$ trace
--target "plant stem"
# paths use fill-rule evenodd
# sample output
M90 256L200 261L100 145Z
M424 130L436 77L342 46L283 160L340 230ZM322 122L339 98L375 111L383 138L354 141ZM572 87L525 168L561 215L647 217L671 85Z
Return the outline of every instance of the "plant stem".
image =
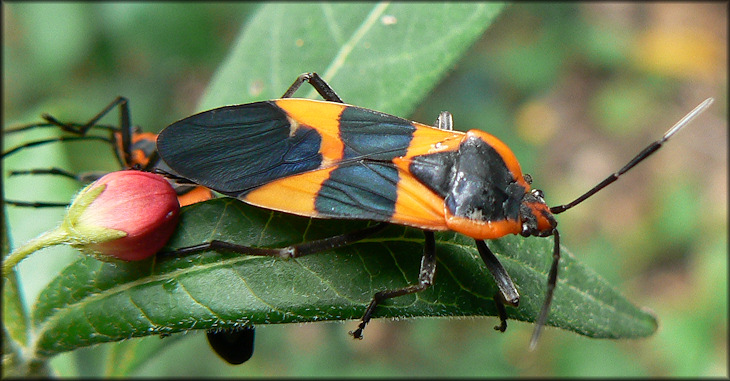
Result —
M29 241L23 245L17 248L4 259L2 266L2 273L3 277L6 277L14 267L17 264L30 254L41 249L67 242L68 238L68 234L66 230L59 227L53 230L43 233L37 237Z

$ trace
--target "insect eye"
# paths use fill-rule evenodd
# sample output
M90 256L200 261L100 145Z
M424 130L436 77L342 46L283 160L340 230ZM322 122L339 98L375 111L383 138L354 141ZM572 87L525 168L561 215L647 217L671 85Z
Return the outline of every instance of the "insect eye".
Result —
M523 178L527 184L531 184L532 182L532 178L529 174L525 174L524 173Z

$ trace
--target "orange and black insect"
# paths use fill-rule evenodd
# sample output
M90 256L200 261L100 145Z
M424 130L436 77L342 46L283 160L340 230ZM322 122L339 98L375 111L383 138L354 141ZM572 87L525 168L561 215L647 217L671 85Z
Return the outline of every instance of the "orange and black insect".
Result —
M147 171L158 169L168 169L157 154L155 142L158 135L148 132L142 132L140 128L131 124L130 112L127 98L118 97L85 124L61 122L49 114L42 114L44 122L22 126L5 130L4 133L16 133L36 128L59 128L71 135L32 141L13 148L3 153L3 158L24 149L56 142L81 141L97 140L107 143L113 147L114 155L122 168L132 168ZM233 364L240 364L248 360L253 355L254 341L254 327L247 326L234 330L211 330L207 332L207 338L211 346L223 359ZM104 176L104 172L90 172L75 174L60 168L42 169L18 170L10 171L9 175L36 175L43 174L58 175L70 178L85 184ZM184 206L213 198L213 194L208 188L171 182L178 195L179 205ZM9 205L29 207L67 207L68 203L46 202L35 202L4 200ZM116 107L120 109L120 125L116 126L98 124L98 121ZM108 136L89 134L92 129L110 132Z
M87 122L83 124L62 122L47 113L42 115L44 122L31 124L4 130L3 134L13 134L37 128L58 128L70 135L27 142L2 153L3 158L28 148L58 142L83 141L101 141L111 145L115 157L121 168L149 171L159 167L166 168L157 155L155 142L158 135L148 132L142 132L140 128L131 124L130 113L127 99L123 97L117 97L101 111ZM104 172L88 172L77 174L58 168L15 170L9 172L9 176L47 174L67 177L83 183L89 183L104 175ZM209 190L199 186L184 185L173 183L178 194L181 205L187 205L212 198L213 194ZM116 107L120 108L120 126L105 125L96 123ZM19 206L48 207L66 206L66 203L10 201L6 200L7 204ZM109 135L101 135L89 134L93 130L109 131Z
M422 291L433 283L436 265L435 231L452 230L474 238L479 252L499 288L498 303L501 324L496 328L505 331L507 316L503 304L518 306L519 295L510 277L484 241L513 233L525 236L554 237L553 261L549 272L547 294L531 342L533 347L547 318L557 277L560 256L559 235L555 215L575 206L617 179L621 175L660 148L662 144L711 103L711 99L706 100L674 126L660 139L649 145L621 169L569 204L548 208L541 191L531 188L529 175L523 175L516 157L508 147L494 136L479 130L461 132L452 130L451 114L443 111L433 127L360 107L344 104L327 83L314 73L300 75L281 99L217 108L188 117L166 127L157 137L158 154L172 170L172 175L206 187L256 206L309 217L372 220L380 223L354 232L279 249L248 247L221 241L214 241L176 250L178 254L210 250L222 250L247 254L292 258L348 245L381 230L389 223L411 226L424 230L425 242L418 284L376 293L352 336L359 339L378 304L386 299ZM326 101L289 98L305 82L309 82Z

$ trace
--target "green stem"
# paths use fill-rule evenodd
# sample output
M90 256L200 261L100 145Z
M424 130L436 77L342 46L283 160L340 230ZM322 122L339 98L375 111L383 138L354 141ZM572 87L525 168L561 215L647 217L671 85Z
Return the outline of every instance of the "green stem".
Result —
M23 245L17 248L4 259L2 266L2 274L5 278L16 265L30 254L41 249L52 246L68 242L68 234L66 230L59 227L53 230L43 233L37 237L29 241Z

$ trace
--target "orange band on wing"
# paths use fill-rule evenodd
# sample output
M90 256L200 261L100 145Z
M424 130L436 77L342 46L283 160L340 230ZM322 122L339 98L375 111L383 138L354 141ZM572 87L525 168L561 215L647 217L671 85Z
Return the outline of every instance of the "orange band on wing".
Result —
M328 166L328 163L336 162L342 159L344 150L344 146L340 136L340 116L343 110L349 106L345 104L305 99L290 98L292 99L280 99L275 101L276 105L288 114L292 130L290 134L293 135L297 128L302 125L312 128L318 132L322 138L321 146L319 151L324 157L323 167Z
M315 209L315 200L323 182L329 178L330 172L337 167L331 167L325 169L307 172L300 174L273 181L261 186L250 192L241 198L243 201L256 206L299 215L312 217L316 217L318 213Z

